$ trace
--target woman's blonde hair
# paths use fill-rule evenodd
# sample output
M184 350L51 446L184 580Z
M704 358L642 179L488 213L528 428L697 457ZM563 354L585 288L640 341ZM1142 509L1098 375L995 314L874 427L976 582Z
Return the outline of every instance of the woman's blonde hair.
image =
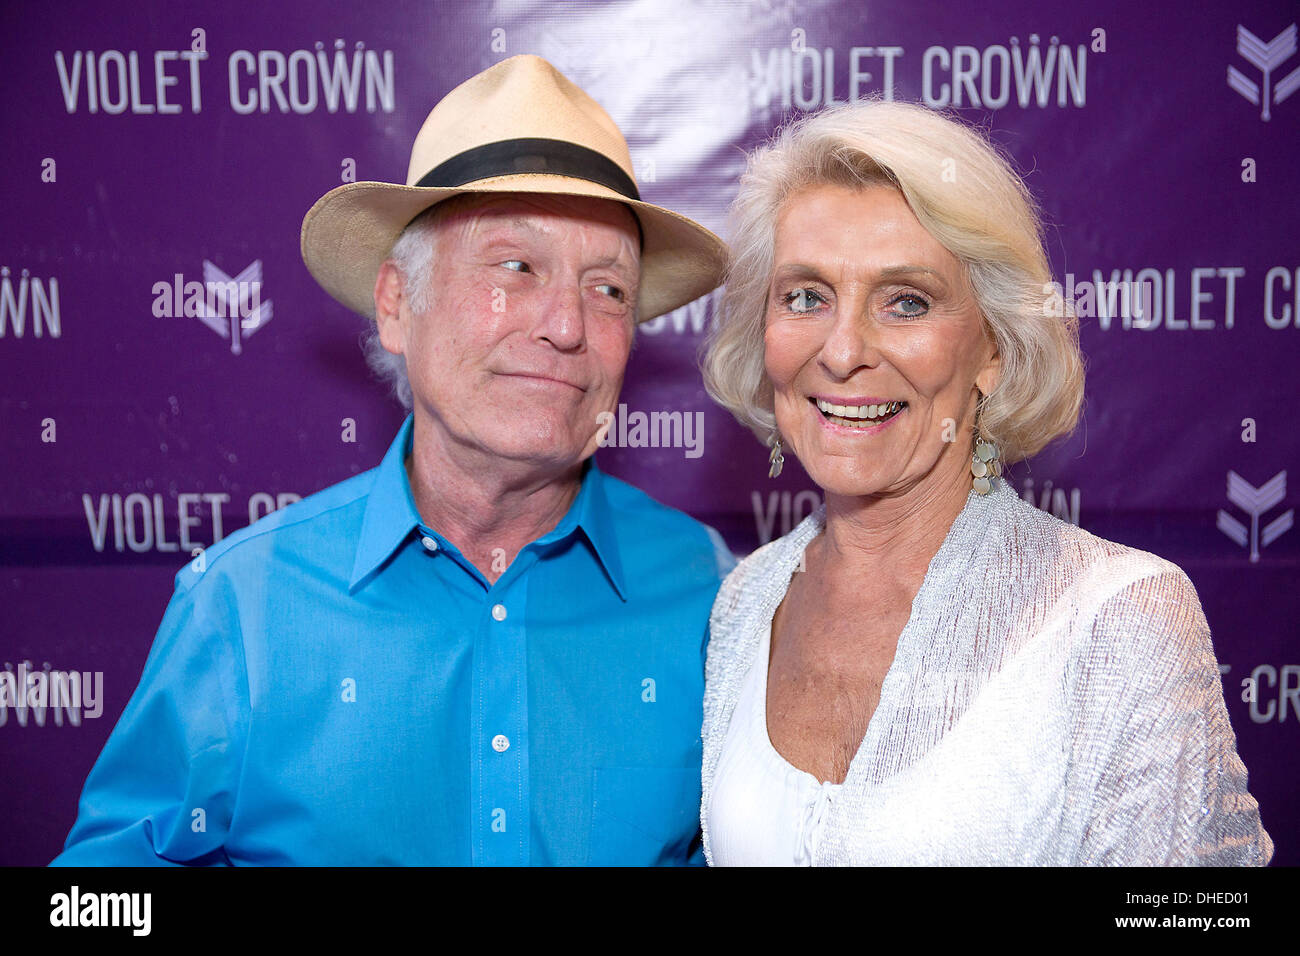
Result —
M731 209L731 258L718 318L705 344L703 371L707 391L767 444L776 433L772 389L764 368L764 328L777 218L784 201L797 190L822 183L859 188L880 184L898 189L923 227L963 264L982 315L1002 361L998 383L980 405L980 430L998 444L1001 459L1007 463L1027 458L1075 428L1083 398L1084 368L1078 342L1078 322L1070 302L1059 295L1045 254L1042 221L1033 198L1006 158L978 131L921 105L866 99L805 116L780 130L771 142L753 153Z

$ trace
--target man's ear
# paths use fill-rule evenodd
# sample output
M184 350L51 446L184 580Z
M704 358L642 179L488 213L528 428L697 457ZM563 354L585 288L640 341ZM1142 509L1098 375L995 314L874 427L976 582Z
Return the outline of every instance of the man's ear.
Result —
M374 288L375 318L381 342L387 350L395 354L403 354L402 344L405 339L402 309L405 299L401 276L393 262L389 259L380 266Z

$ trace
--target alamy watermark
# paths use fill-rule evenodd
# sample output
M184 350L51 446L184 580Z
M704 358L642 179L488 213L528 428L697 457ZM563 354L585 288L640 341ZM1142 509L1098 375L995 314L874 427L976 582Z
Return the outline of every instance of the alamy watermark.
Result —
M703 411L687 412L677 411L629 412L626 404L619 404L617 412L602 411L596 416L599 429L599 447L640 448L683 448L685 458L696 459L702 457L704 441L704 415Z
M19 726L26 727L30 718L38 726L44 726L50 716L56 726L62 726L65 718L70 725L79 727L83 718L99 718L103 711L103 672L86 672L51 670L47 661L42 669L32 669L30 660L19 662L16 671L9 661L0 673L0 727L8 722L11 708Z
M1098 272L1092 281L1085 279L1077 282L1073 273L1067 273L1065 286L1053 281L1043 284L1043 310L1045 315L1059 317L1064 315L1064 302L1069 302L1073 313L1079 318L1101 317L1107 319L1118 317L1131 319L1134 326L1140 328L1157 325L1160 308L1158 277L1149 277L1140 272L1137 278L1103 280Z

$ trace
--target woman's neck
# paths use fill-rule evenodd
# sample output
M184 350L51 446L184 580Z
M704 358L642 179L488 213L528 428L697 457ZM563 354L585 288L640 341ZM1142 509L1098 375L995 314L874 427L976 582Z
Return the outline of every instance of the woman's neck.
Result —
M842 580L845 576L876 584L892 585L914 595L958 514L963 510L971 490L969 473L931 473L908 489L895 493L861 496L826 495L826 528L816 543L819 562L824 572Z

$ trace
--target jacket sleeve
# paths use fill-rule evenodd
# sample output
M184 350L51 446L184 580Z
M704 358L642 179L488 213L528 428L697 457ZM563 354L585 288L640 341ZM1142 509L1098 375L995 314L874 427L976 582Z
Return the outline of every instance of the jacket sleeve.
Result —
M176 587L146 661L142 678L85 783L76 819L62 852L50 865L101 865L126 866L229 863L223 847L235 805L248 689L233 600L211 578L213 570L197 575L191 564L177 573Z
M1246 768L1237 753L1206 618L1191 580L1177 567L1163 561L1163 571L1132 582L1103 603L1093 621L1079 690L1078 712L1088 715L1077 731L1082 744L1075 751L1089 762L1090 804L1077 863L1088 865L1177 866L1267 865L1274 847L1261 822L1258 804L1248 791Z

